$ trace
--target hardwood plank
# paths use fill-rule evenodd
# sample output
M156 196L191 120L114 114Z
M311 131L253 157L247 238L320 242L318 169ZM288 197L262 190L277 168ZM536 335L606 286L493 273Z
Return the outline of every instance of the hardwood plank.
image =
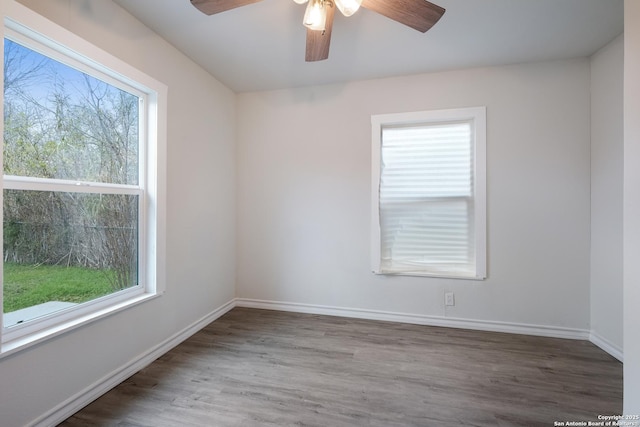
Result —
M250 309L236 308L61 424L65 426L107 425L128 426L253 426L257 425L366 426L549 426L555 421L596 421L598 414L617 414L622 412L622 364L589 342L455 329Z

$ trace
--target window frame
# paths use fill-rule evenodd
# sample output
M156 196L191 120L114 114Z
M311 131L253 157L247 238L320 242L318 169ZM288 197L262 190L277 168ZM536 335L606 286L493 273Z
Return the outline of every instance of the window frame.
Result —
M483 280L487 277L486 230L486 106L476 107L371 115L372 145L371 172L371 268L373 273L379 275L393 275L450 278L454 279ZM473 219L475 263L475 272L471 275L465 275L457 273L448 274L426 270L407 272L395 272L381 271L381 237L382 233L380 218L380 183L382 167L382 132L384 127L392 127L455 123L456 122L470 122L472 131L472 137L471 146L474 165L473 170L473 190L474 212Z
M39 342L161 295L165 290L166 226L166 141L167 89L165 85L112 55L14 1L5 3L5 16L3 22L3 36L20 44L135 95L142 99L139 111L139 176L137 185L114 184L67 180L9 176L2 176L3 189L50 191L101 194L138 194L138 286L134 286L9 328L3 326L4 312L0 318L0 358ZM0 307L3 300L3 288L0 282ZM0 277L2 277L2 264L0 264Z

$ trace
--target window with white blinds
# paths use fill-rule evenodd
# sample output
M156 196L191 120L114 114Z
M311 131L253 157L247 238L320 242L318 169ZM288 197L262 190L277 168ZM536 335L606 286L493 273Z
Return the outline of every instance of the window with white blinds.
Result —
M471 108L376 116L372 116L373 146L372 202L373 210L372 232L373 236L373 272L381 274L422 275L482 279L486 276L485 235L485 108Z

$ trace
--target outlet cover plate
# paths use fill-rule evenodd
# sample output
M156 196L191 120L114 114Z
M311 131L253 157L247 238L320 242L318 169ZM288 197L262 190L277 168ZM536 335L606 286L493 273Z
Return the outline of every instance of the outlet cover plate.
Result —
M455 300L454 293L452 292L446 292L445 295L445 305L448 306L455 306Z

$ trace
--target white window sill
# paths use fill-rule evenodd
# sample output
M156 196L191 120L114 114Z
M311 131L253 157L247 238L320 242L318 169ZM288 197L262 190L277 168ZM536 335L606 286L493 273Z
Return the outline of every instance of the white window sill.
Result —
M0 359L11 355L25 349L54 337L58 336L95 321L106 317L160 296L159 292L153 294L145 293L140 295L115 304L72 319L15 339L2 343L0 347Z
M486 279L486 276L481 276L454 274L442 274L422 272L397 272L377 271L373 271L374 275L387 276L401 276L420 277L439 278L452 279L469 280L482 281Z

